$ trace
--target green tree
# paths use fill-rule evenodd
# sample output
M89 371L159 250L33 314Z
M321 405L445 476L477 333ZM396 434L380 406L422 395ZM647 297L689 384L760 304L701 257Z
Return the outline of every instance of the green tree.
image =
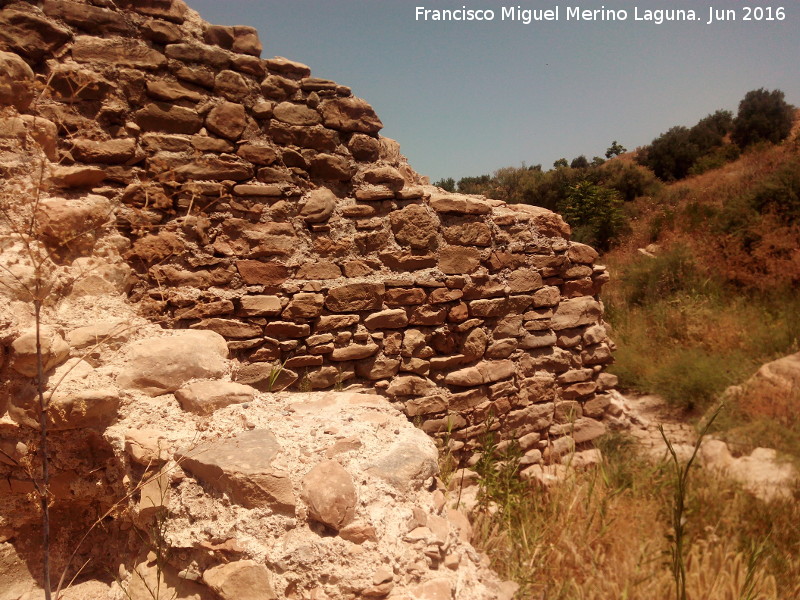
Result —
M675 126L657 138L637 156L637 162L652 169L656 176L665 181L677 180L686 177L694 163L701 155L700 147L692 140L691 130L683 126Z
M453 177L450 178L442 179L433 183L433 185L441 188L449 192L455 192L456 188L456 183Z
M627 151L625 147L624 147L615 140L614 140L611 145L606 151L605 156L608 159L619 155Z
M583 169L587 168L591 165L585 155L581 155L571 160L570 167L574 169Z
M740 148L745 148L753 144L764 141L778 143L787 138L791 131L794 114L794 107L785 101L783 92L779 90L768 91L763 88L748 92L740 103L737 116L733 123L732 139Z
M600 186L588 180L583 180L571 186L566 196L559 204L559 211L573 229L573 238L578 241L592 245L605 250L609 248L612 241L624 230L625 220L622 210L622 199L617 191Z
M553 166L555 169L564 168L568 167L569 165L568 161L564 158L560 158L553 163Z

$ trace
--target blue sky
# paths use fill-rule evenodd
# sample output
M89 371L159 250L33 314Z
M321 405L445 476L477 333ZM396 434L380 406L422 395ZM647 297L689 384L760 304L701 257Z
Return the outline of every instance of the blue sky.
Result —
M309 64L313 76L333 79L372 104L385 125L382 134L397 140L414 169L435 179L490 173L500 167L542 163L547 168L559 157L602 156L613 139L630 149L646 144L673 125L690 125L719 108L734 110L747 91L763 87L783 90L789 102L800 106L800 4L795 0L762 1L622 0L563 2L536 0L512 2L453 0L188 0L188 4L212 24L247 24L258 28L266 57L278 55ZM427 22L414 20L417 5L432 9L494 9L494 22ZM560 21L524 23L499 20L502 6L541 9L559 7ZM627 21L566 21L566 9L574 6L628 11ZM634 20L635 7L641 16L648 9L695 9L700 21L654 23ZM784 21L743 21L746 7L775 7L786 6ZM710 7L735 10L737 20L706 24Z

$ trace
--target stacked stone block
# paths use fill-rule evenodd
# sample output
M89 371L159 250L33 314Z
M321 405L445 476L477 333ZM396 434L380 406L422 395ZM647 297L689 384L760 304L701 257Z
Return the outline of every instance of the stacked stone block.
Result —
M52 162L49 208L83 202L89 193L110 200L129 244L125 255L137 274L132 294L148 313L171 327L213 330L222 335L242 364L235 379L260 388L329 389L360 383L387 395L427 432L447 437L455 450L472 451L489 429L520 442L528 464L555 457L603 432L601 419L614 378L602 372L614 348L607 336L598 294L609 276L592 248L569 241L569 228L558 215L544 209L443 192L430 186L408 166L395 141L379 136L382 124L371 106L334 81L312 77L309 67L283 58L260 59L261 45L253 28L207 25L180 0L151 0L110 3L47 0L42 4L6 2L0 12L0 45L7 83L15 91L3 118L8 129L35 134Z

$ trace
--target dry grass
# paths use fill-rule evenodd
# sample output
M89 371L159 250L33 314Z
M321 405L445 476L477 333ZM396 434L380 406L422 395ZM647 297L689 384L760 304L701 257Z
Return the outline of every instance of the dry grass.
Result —
M484 489L487 499L498 498L475 517L476 544L490 556L495 570L521 584L519 599L605 600L613 599L671 600L676 596L669 555L671 544L669 518L674 487L669 470L663 465L654 465L640 458L629 440L611 436L602 443L605 459L599 467L579 473L549 490L512 485L503 490ZM687 517L688 547L686 565L687 597L694 600L774 600L797 597L800 592L800 507L793 500L763 504L733 484L694 468L689 481ZM508 488L517 488L509 499Z

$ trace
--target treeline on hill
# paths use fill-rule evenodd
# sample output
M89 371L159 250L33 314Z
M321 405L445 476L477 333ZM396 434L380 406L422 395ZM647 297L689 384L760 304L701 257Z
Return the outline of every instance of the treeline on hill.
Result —
M719 110L702 119L692 127L676 126L654 139L650 145L637 150L634 164L623 160L608 160L595 156L590 162L583 154L569 162L564 158L555 161L552 169L545 171L541 165L502 168L489 175L462 178L457 182L452 178L440 180L434 184L450 191L472 194L479 194L513 203L525 203L544 207L561 213L573 229L573 239L607 251L613 242L628 230L629 221L624 205L638 197L656 195L663 182L671 182L717 168L739 157L741 152L754 145L765 142L779 143L790 134L795 109L784 100L784 93L778 90L770 91L763 89L749 91L740 103L736 118L730 111ZM627 151L615 140L605 153L606 159L611 159Z

